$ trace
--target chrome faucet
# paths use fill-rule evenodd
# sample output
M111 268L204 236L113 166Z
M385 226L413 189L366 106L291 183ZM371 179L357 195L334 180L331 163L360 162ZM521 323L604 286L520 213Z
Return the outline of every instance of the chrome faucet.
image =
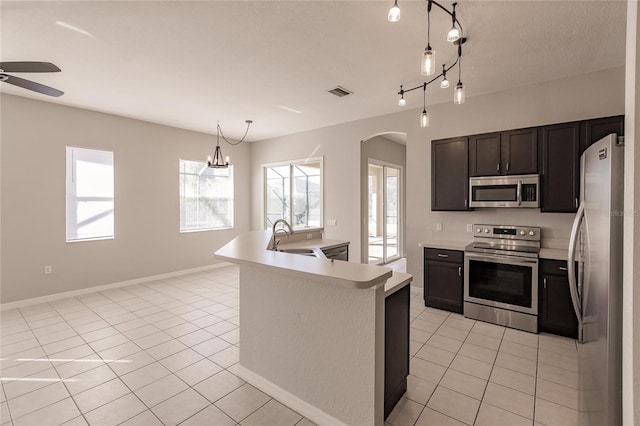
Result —
M275 221L272 228L272 236L270 240L269 244L267 248L269 250L277 250L278 244L281 242L278 240L276 238L278 232L284 232L287 236L293 234L293 230L289 223L284 219L281 218ZM281 228L276 229L277 225L283 223L287 229Z

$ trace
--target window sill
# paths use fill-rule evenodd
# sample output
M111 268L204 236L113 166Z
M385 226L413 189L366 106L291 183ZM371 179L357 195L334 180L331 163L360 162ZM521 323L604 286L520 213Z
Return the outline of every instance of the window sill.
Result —
M110 240L114 240L116 236L110 236L106 237L102 237L86 238L80 239L66 240L66 243L77 243L84 242L97 241Z
M235 228L233 227L226 227L222 228L209 228L203 229L183 230L178 231L182 234L197 233L202 232L217 231L232 230Z

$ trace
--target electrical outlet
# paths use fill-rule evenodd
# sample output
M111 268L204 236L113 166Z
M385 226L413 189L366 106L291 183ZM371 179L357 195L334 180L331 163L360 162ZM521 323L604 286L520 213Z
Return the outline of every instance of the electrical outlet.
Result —
M309 240L313 238L313 234L312 233L308 233L307 235L306 233L306 239Z
M52 266L48 265L44 267L44 274L51 274L52 272Z
M436 226L436 231L442 231L443 227L442 223L437 223Z
M473 225L471 224L467 224L466 227L466 231L469 232L473 232Z

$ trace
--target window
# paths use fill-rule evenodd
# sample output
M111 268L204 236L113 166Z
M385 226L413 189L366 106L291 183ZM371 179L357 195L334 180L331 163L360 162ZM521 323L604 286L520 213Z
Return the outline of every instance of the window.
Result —
M196 161L180 160L179 170L180 176L180 232L184 232L233 228L233 204L234 198L233 175L233 166L219 169L209 168L206 163Z
M283 218L295 228L323 227L323 196L322 183L323 163L322 158L312 158L305 160L301 160L284 163L264 165L265 193L265 228L270 229L276 220Z
M83 240L114 238L114 181L113 152L73 147L67 147L66 152L67 157L66 190L66 215L67 219L66 234L67 242Z

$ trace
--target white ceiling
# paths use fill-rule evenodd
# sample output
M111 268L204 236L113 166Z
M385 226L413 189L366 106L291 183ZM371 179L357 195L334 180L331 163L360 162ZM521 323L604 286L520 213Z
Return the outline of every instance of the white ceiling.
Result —
M2 83L2 92L214 134L217 119L228 137L240 137L244 131L246 118L254 121L247 140L258 140L399 111L396 94L401 83L410 88L424 82L419 73L419 58L426 45L426 1L399 0L403 18L394 24L385 19L392 1L86 1L56 1L34 2L1 0L1 61L53 61L63 72L52 74L15 74L65 91L61 98L50 98ZM462 74L468 97L624 65L626 1L468 1L457 5L458 17L469 40L464 46ZM437 52L438 62L455 60L455 49L443 39L452 21L436 7L432 12L431 44ZM443 91L436 83L427 89L427 104L452 101L453 86ZM407 108L422 108L422 90L407 94ZM354 92L342 99L326 92L338 84ZM88 32L89 36L56 24L58 20Z

